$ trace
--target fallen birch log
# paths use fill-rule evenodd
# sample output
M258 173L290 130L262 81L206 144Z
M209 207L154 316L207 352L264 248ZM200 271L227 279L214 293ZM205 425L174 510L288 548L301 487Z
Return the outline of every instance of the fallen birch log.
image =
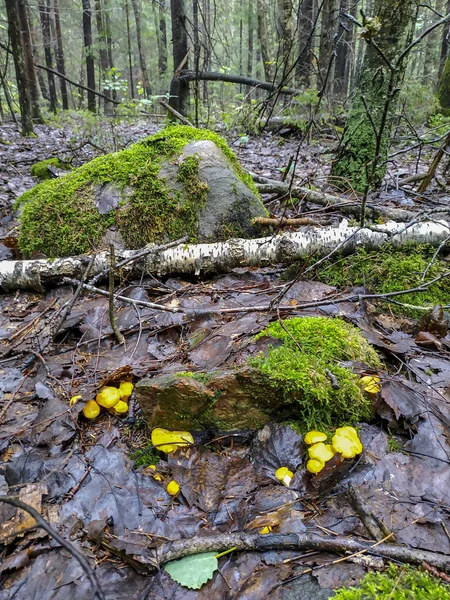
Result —
M276 194L290 198L296 198L326 207L337 206L342 213L360 216L361 211L361 206L360 202L351 202L337 196L324 192L312 190L306 187L300 186L293 186L289 191L289 184L284 182L266 180L261 183L256 182L256 186L260 194ZM415 213L402 209L387 207L377 206L369 204L366 205L366 217L371 218L382 217L406 222L414 218ZM263 177L258 180L263 181Z
M136 255L136 261L129 264L129 269L138 272L147 272L159 276L171 274L193 274L197 276L229 271L237 267L267 266L279 263L289 264L310 256L324 257L339 246L339 252L348 254L360 248L369 250L380 249L387 241L398 247L407 244L429 244L437 247L449 237L450 227L446 220L416 223L408 227L401 223L391 222L377 226L376 230L349 226L345 218L338 227L306 228L300 231L253 239L233 239L223 242L204 244L183 244L142 256L142 251L124 251L118 254L119 259L131 259ZM44 286L61 280L65 277L80 278L90 260L90 256L76 256L58 259L42 259L0 262L0 287L6 291L18 289L43 290ZM93 276L108 267L108 252L100 252L95 257L89 273Z

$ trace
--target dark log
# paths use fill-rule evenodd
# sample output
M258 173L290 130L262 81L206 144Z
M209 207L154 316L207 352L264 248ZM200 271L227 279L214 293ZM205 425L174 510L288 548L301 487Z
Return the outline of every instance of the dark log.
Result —
M275 84L252 79L244 76L213 72L206 72L202 71L198 72L186 70L181 70L178 76L178 79L189 81L193 80L216 81L220 81L255 87L271 92L277 91L278 93L286 95L296 95L301 93L301 90L284 87L280 88Z

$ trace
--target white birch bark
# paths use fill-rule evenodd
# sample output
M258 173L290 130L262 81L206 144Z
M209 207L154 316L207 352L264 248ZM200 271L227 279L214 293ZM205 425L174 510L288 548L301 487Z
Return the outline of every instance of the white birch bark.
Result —
M225 242L206 244L184 244L148 255L137 264L130 263L130 268L158 275L177 274L189 274L202 275L225 272L237 267L264 266L280 263L288 264L309 256L324 257L339 246L339 252L348 254L360 248L369 250L380 249L387 242L399 247L407 243L439 245L450 236L450 225L445 221L431 221L413 224L405 229L405 224L393 222L377 226L376 230L349 226L345 218L339 227L328 227L320 228L306 227L299 231L253 239L232 239ZM0 262L0 286L6 291L18 289L43 290L44 286L59 281L64 277L79 278L86 268L89 256L77 256L59 259L43 259ZM108 253L102 252L97 254L90 272L90 278L108 267ZM134 255L135 251L118 252L118 259L125 259Z

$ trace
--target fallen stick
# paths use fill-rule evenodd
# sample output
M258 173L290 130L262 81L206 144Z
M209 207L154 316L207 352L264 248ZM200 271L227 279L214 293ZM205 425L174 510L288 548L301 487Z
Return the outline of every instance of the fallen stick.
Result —
M349 254L360 248L371 250L380 249L387 241L397 248L407 244L429 244L437 247L449 236L450 228L446 221L432 221L415 223L406 229L402 223L391 222L378 226L376 231L366 228L349 227L345 218L338 227L309 228L301 231L287 232L272 236L252 239L231 239L227 241L208 244L185 244L146 256L139 264L131 266L129 271L151 273L160 276L170 274L183 274L206 275L229 271L237 267L268 266L281 263L290 264L311 256L320 257L325 256L340 244L342 254ZM26 289L43 290L45 284L61 281L64 277L81 278L90 257L79 256L57 259L35 259L19 261L0 261L0 286L5 290ZM108 263L108 253L102 252L96 254L90 273L95 274L105 269ZM136 253L132 251L123 251L120 256L125 260Z
M289 218L284 217L278 218L258 217L253 220L253 224L268 226L272 226L281 227L309 225L315 226L319 226L324 225L316 220L309 217Z
M251 534L239 532L235 533L177 540L159 545L153 553L156 563L160 566L167 562L190 555L205 552L220 552L233 548L240 551L297 550L295 551L314 550L325 552L371 554L394 560L415 564L420 564L424 562L444 571L450 572L450 556L435 552L415 549L407 546L379 542L371 543L344 537L319 536L315 534Z

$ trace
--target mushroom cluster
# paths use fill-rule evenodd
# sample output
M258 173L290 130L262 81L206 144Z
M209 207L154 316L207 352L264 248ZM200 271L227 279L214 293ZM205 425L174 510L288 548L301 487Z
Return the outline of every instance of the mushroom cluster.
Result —
M128 402L134 387L131 382L122 382L118 388L110 386L106 386L100 389L95 399L87 400L82 412L85 418L92 420L96 418L101 413L101 406L117 416L122 416L128 412ZM73 397L70 401L70 406L73 406L78 400L82 400L82 396L78 395Z
M362 443L359 439L356 429L350 426L346 426L337 429L332 438L331 444L326 444L327 436L325 433L318 431L311 431L306 434L304 438L305 443L309 446L308 451L309 459L306 466L307 470L313 474L317 474L324 468L326 463L337 453L341 453L342 457L350 459L361 453L363 449Z

